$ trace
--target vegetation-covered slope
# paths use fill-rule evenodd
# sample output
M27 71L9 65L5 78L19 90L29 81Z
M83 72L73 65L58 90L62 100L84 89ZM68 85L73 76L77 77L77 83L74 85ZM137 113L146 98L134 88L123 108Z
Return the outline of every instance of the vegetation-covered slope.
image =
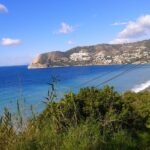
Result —
M40 114L36 116L32 112L33 116L31 120L31 117L26 123L26 125L22 125L21 113L18 113L18 129L12 125L11 115L6 111L1 121L0 128L0 149L3 150L7 149L18 150L78 150L117 150L115 149L122 150L132 149L139 150L150 150L150 93L148 92L135 93L127 92L125 94L121 95L112 88L110 87L105 87L104 89L88 88L81 89L77 94L71 93L66 94L63 99L58 102L54 101L55 96L55 92L52 91L48 96L46 102L46 107L44 111Z

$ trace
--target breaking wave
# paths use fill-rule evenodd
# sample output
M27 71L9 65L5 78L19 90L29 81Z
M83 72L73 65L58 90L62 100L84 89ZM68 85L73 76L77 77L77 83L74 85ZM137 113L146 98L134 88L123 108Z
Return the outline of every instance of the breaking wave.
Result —
M132 89L130 90L132 91L136 93L137 93L146 89L149 87L150 87L150 80L146 82L139 85L137 85Z

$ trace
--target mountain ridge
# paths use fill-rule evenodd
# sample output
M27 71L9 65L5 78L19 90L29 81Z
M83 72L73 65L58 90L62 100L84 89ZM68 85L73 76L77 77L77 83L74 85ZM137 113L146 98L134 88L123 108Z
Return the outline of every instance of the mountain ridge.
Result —
M88 46L79 46L68 50L64 52L60 51L54 51L41 54L32 61L32 62L28 67L29 69L38 68L58 67L67 66L81 66L96 65L100 65L121 64L125 64L133 62L141 58L140 62L143 63L150 63L150 40L144 40L139 42L120 44L100 44Z

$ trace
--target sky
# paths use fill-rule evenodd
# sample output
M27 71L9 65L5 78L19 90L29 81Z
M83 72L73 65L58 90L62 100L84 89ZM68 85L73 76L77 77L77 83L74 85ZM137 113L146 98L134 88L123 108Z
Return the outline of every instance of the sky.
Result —
M150 39L150 0L0 0L0 66L22 65L31 63L32 59L42 53L56 50L65 51L71 48L78 46L92 45L96 44L105 43L116 44L121 43L132 42L146 39Z

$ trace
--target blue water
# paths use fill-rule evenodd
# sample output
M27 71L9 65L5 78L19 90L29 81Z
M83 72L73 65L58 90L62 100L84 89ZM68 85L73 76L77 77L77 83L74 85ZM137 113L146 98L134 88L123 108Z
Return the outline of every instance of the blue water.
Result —
M136 65L130 65L126 66L122 65L111 65L109 66L97 66L75 67L63 67L57 68L39 69L27 70L27 66L7 67L0 67L0 111L3 111L4 107L8 107L13 110L15 110L17 100L22 101L28 108L31 104L38 108L43 108L43 101L47 95L47 92L50 88L48 84L52 82L52 76L56 77L60 80L57 84L57 93L60 98L63 94L71 90L77 92L81 87L90 86L96 86L103 82L103 81L108 80L117 75L123 72L129 68ZM115 89L122 93L127 90L130 90L136 86L146 82L150 80L150 65L142 65L137 68L102 85L98 87L100 88L106 85L110 85L115 87ZM96 80L91 81L93 82L86 82L88 81L97 77L97 76L101 77Z

